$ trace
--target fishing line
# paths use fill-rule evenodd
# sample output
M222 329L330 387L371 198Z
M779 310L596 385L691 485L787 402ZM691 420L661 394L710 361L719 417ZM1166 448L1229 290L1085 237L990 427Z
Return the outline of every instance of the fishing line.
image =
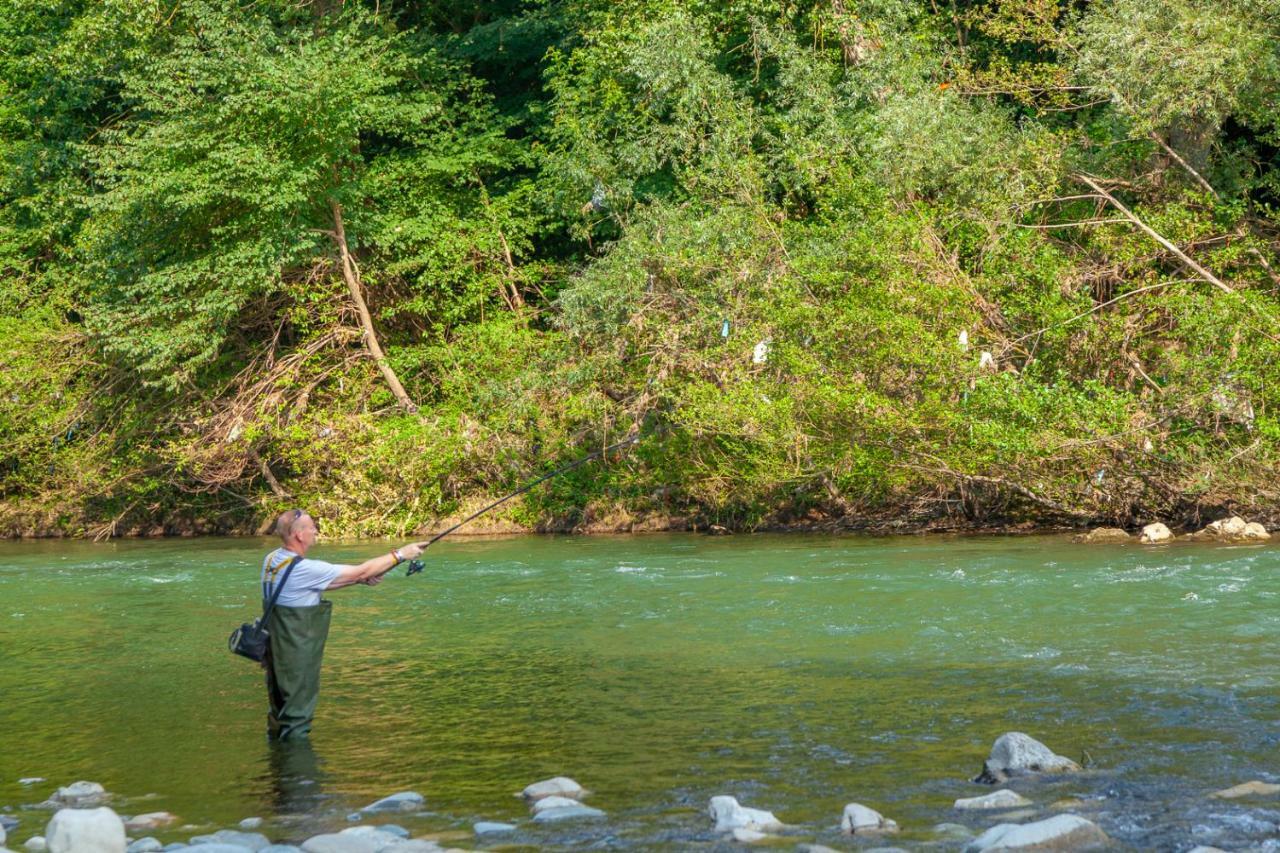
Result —
M424 546L424 550L469 522L506 502L525 493L545 481L574 469L593 460L604 456L613 450L638 442L642 435L639 432L623 440L591 453L575 461L550 472L529 483L517 490L488 505L430 539ZM409 564L407 575L413 575L423 570L425 564L419 559L413 559Z

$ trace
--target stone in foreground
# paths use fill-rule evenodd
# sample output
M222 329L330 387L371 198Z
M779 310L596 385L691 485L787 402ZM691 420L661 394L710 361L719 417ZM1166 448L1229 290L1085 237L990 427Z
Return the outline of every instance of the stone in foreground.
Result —
M1230 542L1262 541L1269 539L1270 535L1264 526L1256 522L1246 522L1237 515L1211 522L1191 537L1198 540Z
M857 803L850 803L845 806L842 815L840 825L841 831L847 834L896 833L899 828L895 821L889 820L873 809Z
M422 795L411 791L397 793L381 799L361 809L361 813L370 814L411 812L423 807L425 800Z
M50 853L125 853L127 844L124 823L111 808L100 807L92 809L62 809L55 814L46 827L45 836Z
M305 853L380 853L385 849L406 843L399 836L381 831L374 827L363 826L346 829L338 833L315 836L302 843L302 848Z
M507 823L487 821L474 823L473 829L476 835L483 835L513 832L517 829L516 825Z
M739 827L732 830L732 836L734 840L740 843L749 844L759 842L773 837L765 833L750 829Z
M1280 793L1280 784L1267 783L1255 780L1214 792L1209 797L1224 799L1232 799L1251 796L1270 796Z
M1062 773L1080 771L1079 765L1069 759L1054 753L1044 744L1021 732L1008 732L996 739L982 772L972 781L989 784L999 784L1014 776L1032 773Z
M551 796L558 796L580 801L589 793L571 778L560 776L531 784L524 788L520 795L527 800L534 801Z
M30 853L42 853L48 849L47 840L42 836L33 836L24 843L23 847ZM3 835L3 830L0 830L0 845L4 844ZM132 850L132 844L126 851ZM156 849L159 849L158 841Z
M983 796L957 799L954 804L954 808L958 810L989 810L1014 808L1031 805L1033 802L1012 791L1005 788Z
M536 823L549 823L577 819L590 819L601 818L606 816L604 811L586 806L575 802L574 805L542 810L533 816Z
M761 831L781 829L783 825L771 812L741 806L733 796L719 795L711 798L708 810L710 816L716 821L715 832L729 832L737 828L743 828Z
M156 853L163 849L163 845L155 837L144 837L129 844L126 849L126 853Z
M1143 528L1139 538L1140 542L1146 544L1157 544L1169 541L1174 538L1172 533L1167 526L1160 522L1156 522L1147 525Z
M1111 840L1097 825L1079 816L1064 814L1033 823L1023 824L1000 824L989 829L977 837L964 848L965 853L982 853L1011 850L1065 851L1095 850L1108 846Z

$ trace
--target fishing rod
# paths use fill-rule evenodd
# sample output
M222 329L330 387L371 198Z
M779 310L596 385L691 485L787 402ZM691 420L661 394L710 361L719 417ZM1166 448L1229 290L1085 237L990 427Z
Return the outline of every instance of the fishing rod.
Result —
M550 472L529 483L517 490L488 505L433 537L423 546L424 550L433 544L476 518L508 501L525 493L545 481L574 469L594 459L602 457L611 451L638 442L642 436L638 432L623 440L591 453L575 461ZM413 559L409 564L407 575L412 575L423 570L425 564L419 559Z

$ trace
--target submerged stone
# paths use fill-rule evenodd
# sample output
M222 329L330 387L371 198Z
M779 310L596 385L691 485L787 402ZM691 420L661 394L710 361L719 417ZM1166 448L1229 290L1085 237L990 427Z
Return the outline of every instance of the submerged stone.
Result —
M548 823L576 819L588 819L601 818L607 816L604 811L579 804L571 806L547 809L536 814L533 819L539 823Z
M190 838L191 846L204 846L218 844L223 844L244 847L256 853L271 844L270 840L264 835L233 830L220 830L211 834L197 836Z
M360 811L366 814L409 812L414 811L422 807L425 802L424 797L416 792L407 791L397 793L381 799L365 807Z
M136 815L124 821L126 829L131 832L154 829L176 822L178 818L172 814L164 811Z
M1008 809L1031 805L1032 802L1013 791L1006 789L1002 789L979 797L957 799L954 804L954 808L958 810L983 810Z
M101 784L89 781L78 781L70 785L61 787L51 798L51 802L72 806L80 806L93 805L107 798L105 790Z
M507 823L482 821L474 824L473 828L476 835L482 835L512 832L517 829L516 825Z
M1109 845L1110 839L1097 825L1079 816L1064 814L1033 823L1023 824L1000 824L985 831L964 848L965 853L980 853L984 851L1005 850L1068 851L1098 849Z
M1217 791L1208 796L1223 799L1232 799L1251 796L1270 796L1280 793L1280 784L1267 783L1255 780Z
M1076 536L1072 539L1077 542L1094 544L1101 543L1127 542L1132 539L1129 533L1119 528L1101 527Z
M155 837L144 837L129 844L126 849L126 853L155 853L164 849L162 844Z
M532 813L536 814L549 809L558 808L573 807L581 804L577 800L557 795L552 795L534 801L531 806Z

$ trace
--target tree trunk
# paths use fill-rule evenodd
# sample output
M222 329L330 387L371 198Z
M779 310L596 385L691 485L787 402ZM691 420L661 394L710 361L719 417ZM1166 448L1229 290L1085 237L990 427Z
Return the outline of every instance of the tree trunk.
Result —
M365 345L400 405L409 412L417 411L417 406L409 397L402 384L387 361L376 334L368 308L363 296L358 268L350 253L346 239L341 207L335 199L330 199L334 228L332 235L339 250L343 275L360 318Z

